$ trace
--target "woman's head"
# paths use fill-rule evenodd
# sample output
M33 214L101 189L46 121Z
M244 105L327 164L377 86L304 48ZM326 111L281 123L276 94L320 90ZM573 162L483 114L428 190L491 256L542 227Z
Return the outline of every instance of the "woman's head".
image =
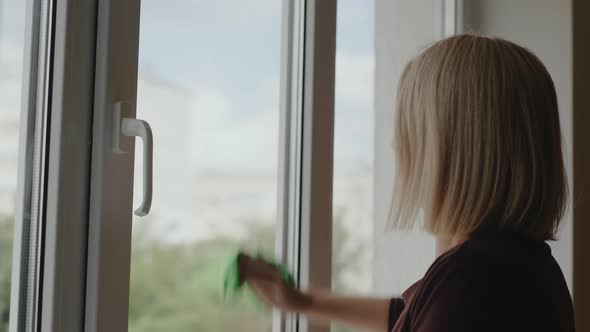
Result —
M539 59L528 50L506 40L470 35L460 35L437 42L409 62L404 69L398 88L394 138L395 142L396 178L392 211L393 223L400 228L410 227L417 221L418 211L423 210L425 227L437 235L467 235L484 226L507 228L541 239L553 238L564 211L567 194L567 184L561 148L561 137L555 88L549 73Z

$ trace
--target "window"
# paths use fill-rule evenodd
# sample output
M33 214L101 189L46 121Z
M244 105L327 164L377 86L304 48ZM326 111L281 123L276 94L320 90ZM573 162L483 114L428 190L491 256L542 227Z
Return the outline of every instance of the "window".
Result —
M221 292L222 277L230 256L240 248L274 257L276 219L281 31L281 2L272 0L244 1L177 1L171 3L154 0L144 0L141 5L137 117L149 122L154 132L154 193L153 206L148 216L133 220L129 320L129 332L165 331L272 331L271 311L252 303L224 303ZM142 149L137 145L135 168L135 207L141 204Z
M255 1L246 6L239 1L206 2L184 1L163 5L157 1L141 3L134 1L107 1L109 5L99 6L97 36L92 158L90 186L86 306L86 328L99 331L123 330L143 331L154 327L183 330L215 330L242 329L278 331L297 327L275 315L271 325L270 312L259 308L221 307L218 288L227 256L242 244L274 255L289 264L304 288L313 285L330 286L330 242L322 239L331 225L332 141L322 139L332 135L336 1ZM153 187L153 206L150 214L131 222L133 207L149 207ZM134 135L143 135L144 142L134 147ZM233 310L236 319L228 318L228 310ZM140 208L136 214L145 215L148 210ZM148 121L154 133L152 145Z
M374 49L373 43L374 8L373 1L344 0L338 2L338 22L336 60L334 165L334 186L333 211L334 215L333 236L334 245L333 250L333 289L343 292L353 292L366 293L372 289L373 222L372 207L373 185L373 112Z
M14 228L10 298L9 331L78 331L82 329L84 313L79 309L83 307L86 260L86 241L88 213L89 148L93 88L91 79L94 68L94 5L90 2L57 3L53 1L32 0L27 2L17 1L1 1L3 14L9 15L2 22L2 33L9 32L5 50L13 50L13 60L19 56L23 59L12 63L12 71L21 73L22 84L18 87L3 86L2 93L15 93L2 101L17 99L18 109L11 111L18 113L19 130L18 149L18 165L16 169L16 193L14 201ZM11 132L7 127L2 134ZM2 75L2 79L15 77Z
M39 314L41 274L43 230L45 225L48 153L49 88L52 41L51 4L32 1L26 5L20 1L4 0L0 2L0 89L0 122L2 139L0 145L0 298L0 331L32 330L38 326Z
M22 1L10 0L1 0L0 5L0 332L8 331L8 322L10 310L11 274L13 239L16 202L19 126L21 103L21 96L24 36L24 5Z
M335 292L347 294L370 294L373 289L374 222L373 209L373 165L374 115L373 92L374 70L374 1L360 0L338 0L336 55L334 126L334 157L332 249L332 288ZM342 327L334 326L331 331L350 331Z

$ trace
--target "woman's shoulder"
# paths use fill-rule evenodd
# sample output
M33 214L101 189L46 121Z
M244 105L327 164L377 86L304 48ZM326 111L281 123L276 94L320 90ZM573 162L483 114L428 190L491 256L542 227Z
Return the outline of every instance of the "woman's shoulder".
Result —
M542 313L550 319L556 315L564 317L553 321L566 321L569 309L561 310L552 302L556 300L565 308L572 305L561 271L551 255L549 247L544 243L529 241L510 234L488 234L473 238L441 255L432 265L412 295L411 312L412 320L421 324L450 324L454 331L463 331L459 325L471 330L486 331L480 324L487 321L497 330L511 330L504 325L511 321L528 321ZM526 326L526 330L530 330L535 322ZM437 331L447 331L442 328Z
M437 258L431 266L422 280L421 286L433 290L442 287L448 287L464 289L470 288L470 293L490 293L489 296L504 296L508 293L515 292L522 293L528 290L535 292L539 289L543 290L549 287L561 287L566 285L561 269L551 254L551 249L545 242L535 240L510 232L493 232L474 235L464 242Z
M541 269L552 269L558 266L553 257L549 246L543 241L533 239L514 232L506 231L488 231L474 234L461 244L456 246L436 259L430 268L427 274L446 274L450 272L460 271L462 276L471 275L476 276L480 274L487 278L490 273L495 274L506 269L523 273ZM514 282L514 274L509 279Z

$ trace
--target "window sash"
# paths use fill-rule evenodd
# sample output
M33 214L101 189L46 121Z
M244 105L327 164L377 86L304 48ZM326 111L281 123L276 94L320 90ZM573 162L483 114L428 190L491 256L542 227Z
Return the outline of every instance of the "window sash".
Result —
M9 331L28 331L36 328L38 320L40 271L40 265L43 217L44 213L44 193L46 189L46 164L47 122L49 111L48 100L52 42L53 33L51 16L53 2L29 0L26 5L24 58L21 112L19 134L19 147L15 220L11 284L11 297Z
M281 104L279 180L279 202L278 215L283 224L278 231L278 254L287 263L297 278L299 287L307 288L311 285L328 289L331 285L332 239L332 206L335 64L337 0L283 0L283 31ZM287 317L279 320L275 314L274 331L329 331L328 327L313 326L299 317Z
M10 323L9 331L82 331L86 268L86 244L90 164L90 144L94 70L95 18L95 4L91 1L60 0L46 1L29 0L27 4L25 60L23 75L23 98L19 147L19 167L17 197L17 211L15 228Z
M96 65L95 69L92 162L90 193L86 289L85 332L127 331L128 325L130 269L132 230L132 211L135 143L133 138L120 136L120 148L127 153L122 154L114 152L112 144L115 103L122 101L132 106L124 110L124 116L134 118L137 93L137 69L139 37L140 0L101 0L98 4L96 35Z
M441 32L442 30L442 38L451 36L457 34L462 33L464 29L464 21L463 17L464 13L463 7L463 0L443 0L442 5L442 23L443 21Z
M89 190L88 185L90 177L90 146L92 131L92 116L94 92L95 39L96 1L54 0L53 19L54 17L53 60L51 71L51 92L50 99L51 115L49 121L50 134L47 156L47 193L45 197L45 209L44 238L42 243L42 274L40 329L34 331L79 331L83 330L85 289Z

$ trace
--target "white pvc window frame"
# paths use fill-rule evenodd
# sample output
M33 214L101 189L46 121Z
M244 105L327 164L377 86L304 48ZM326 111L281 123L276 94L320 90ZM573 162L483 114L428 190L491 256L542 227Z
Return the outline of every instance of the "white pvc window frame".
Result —
M278 220L282 222L277 231L277 253L289 266L297 278L299 287L306 288L310 286L331 289L332 243L332 210L335 68L337 0L283 0L283 18L280 119L279 194ZM281 317L277 312L274 322L274 331L329 331L329 327L313 326L300 317Z
M90 152L92 128L92 117L94 93L95 39L96 2L92 0L83 1L71 0L54 0L55 33L53 40L54 49L51 88L51 110L48 154L46 210L44 230L40 325L38 331L44 332L63 331L79 331L83 330L86 273L90 167Z
M442 2L443 10L442 8L443 19L442 30L441 28L443 38L453 36L451 35L459 34L464 32L464 11L463 0L443 0Z
M45 182L46 146L47 141L46 124L49 111L47 103L50 77L48 69L51 62L51 41L53 33L51 16L52 6L51 2L27 1L25 16L25 37L22 88L22 97L19 136L19 148L16 203L11 288L10 321L9 329L11 332L31 330L37 325L40 257L41 230L44 212L43 197L46 186Z
M139 37L140 0L99 0L98 4L94 93L94 104L92 148L92 166L90 186L90 193L85 313L84 332L95 332L127 331L128 325L130 269L132 230L132 212L134 164L134 140L128 137L120 136L119 148L127 153L115 153L112 143L115 117L115 105L121 101L131 106L124 109L125 117L134 118L137 93L137 69Z
M284 0L283 21L281 111L280 193L278 234L279 238L278 254L288 263L298 277L300 285L330 287L332 178L334 72L336 20L336 0ZM128 154L113 154L111 144L114 104L119 100L135 106L137 93L137 67L139 28L139 0L100 0L98 7L92 163L86 294L85 332L126 331L128 324L129 275L131 238L134 143L130 138L122 138L123 148ZM275 314L275 331L322 331L318 328L307 328L307 324L291 317L286 320ZM135 117L135 107L127 109L126 117Z
M23 73L23 98L21 118L17 207L14 243L11 308L9 332L83 331L86 264L86 246L90 161L90 142L94 68L95 14L95 2L70 0L28 0L26 8L25 61Z

